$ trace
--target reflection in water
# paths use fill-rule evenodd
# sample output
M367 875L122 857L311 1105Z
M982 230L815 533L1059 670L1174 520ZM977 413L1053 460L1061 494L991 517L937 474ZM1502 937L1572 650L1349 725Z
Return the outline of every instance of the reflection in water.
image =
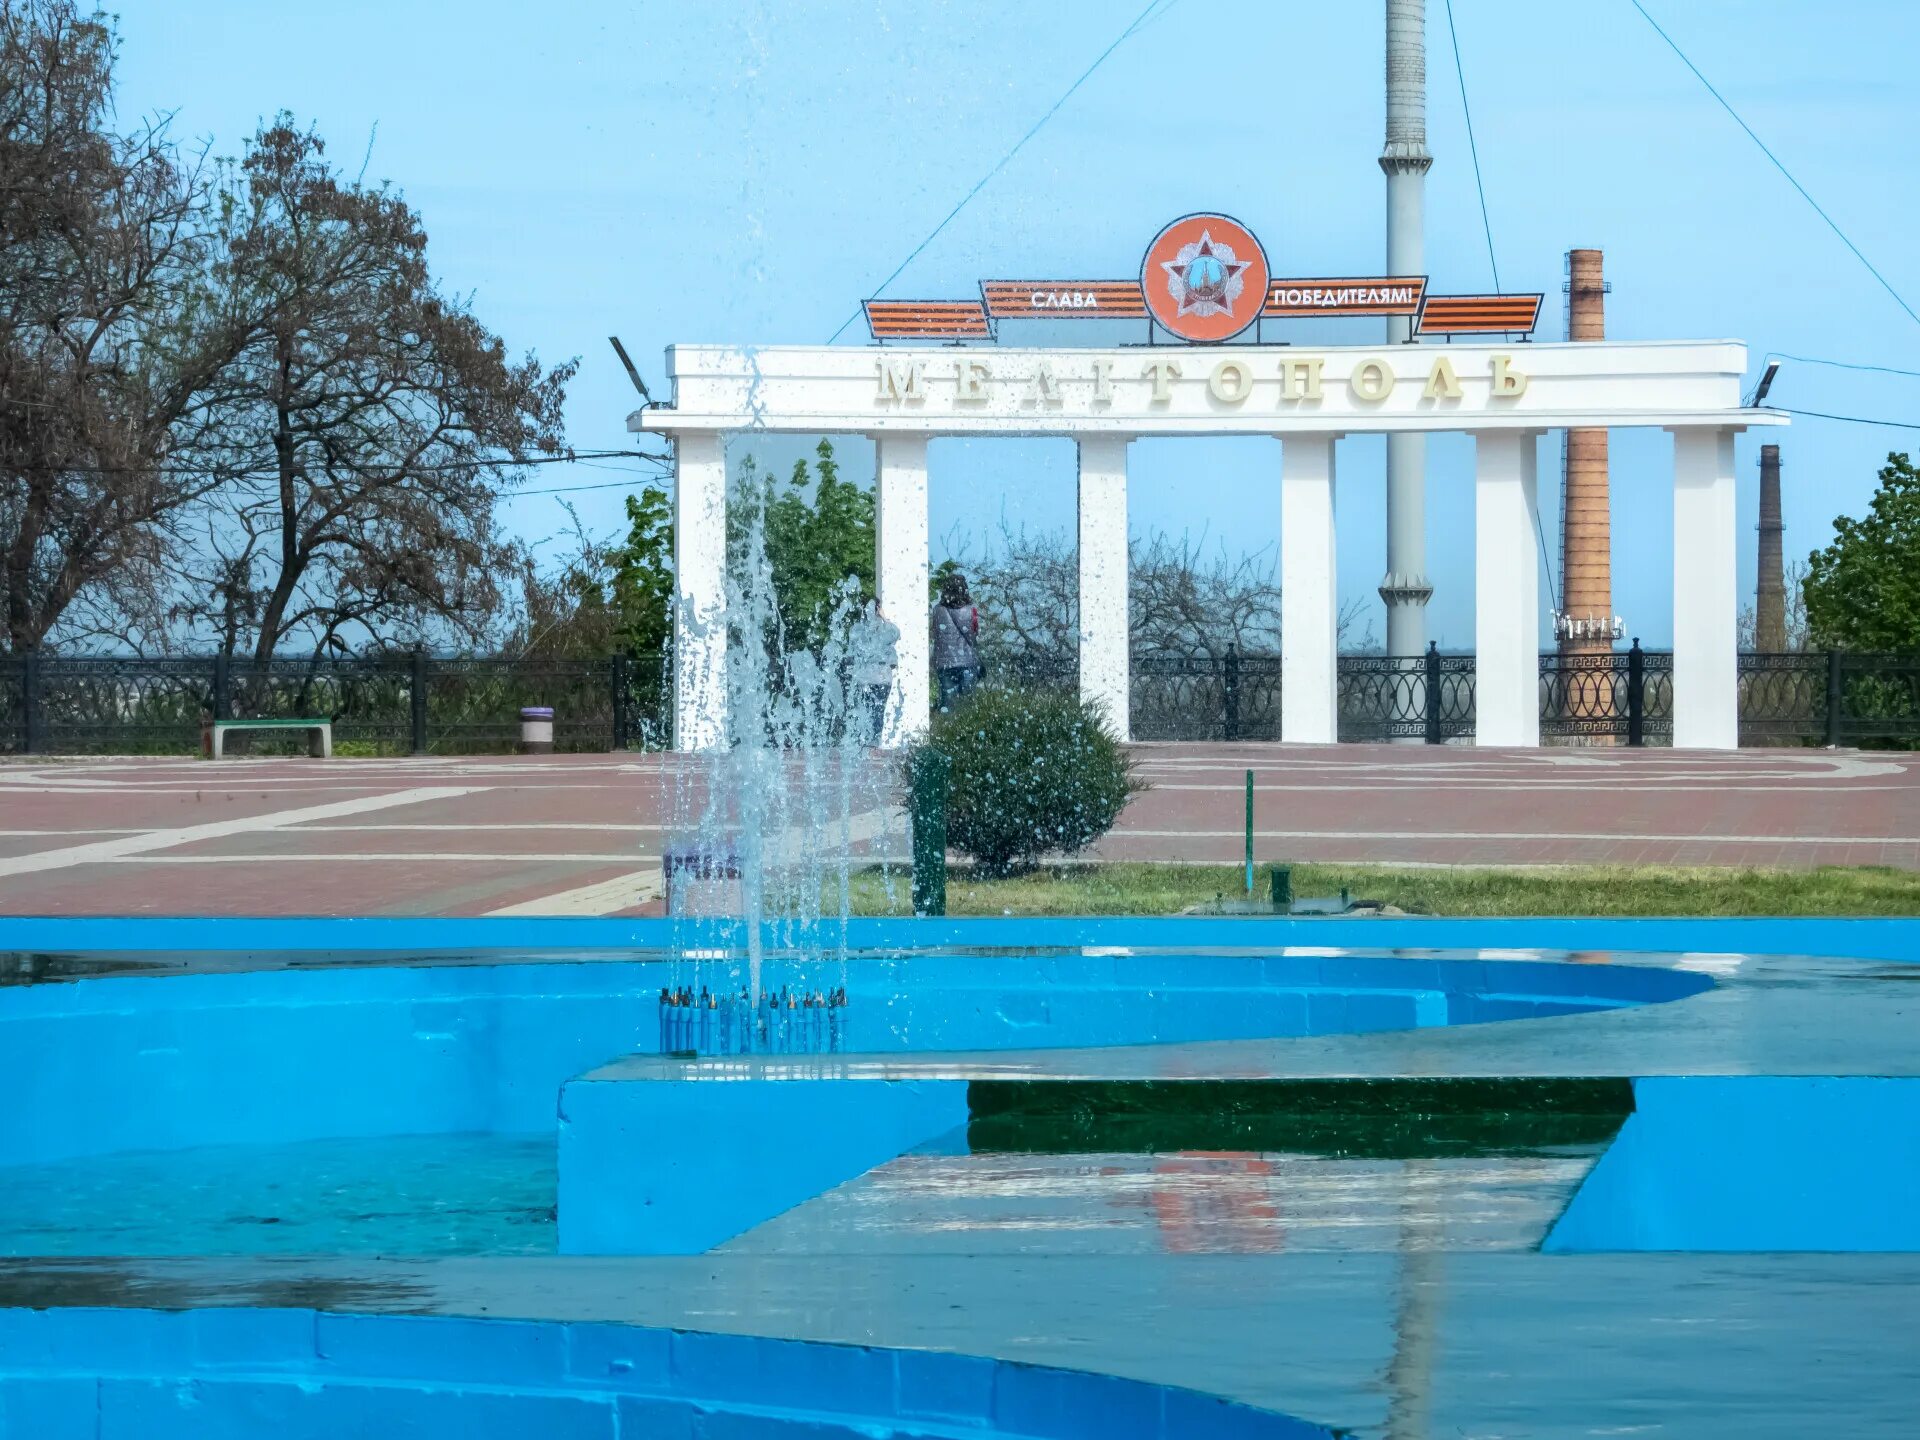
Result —
M111 954L80 954L25 951L0 951L0 986L24 986L111 975L147 973L167 967L164 963Z
M434 1293L426 1284L396 1278L319 1274L286 1267L286 1262L250 1262L262 1268L242 1274L222 1274L194 1261L180 1264L162 1261L149 1266L118 1261L57 1260L0 1261L0 1307L113 1306L178 1309L206 1306L256 1306L371 1311L427 1307Z
M1592 1163L1595 1147L1553 1153L1422 1159L1359 1159L1270 1152L906 1155L751 1230L722 1248L755 1253L887 1253L1262 1254L1319 1251L1533 1250Z
M1385 1440L1424 1440L1430 1433L1434 1364L1441 1293L1441 1274L1445 1261L1432 1207L1409 1203L1403 1207L1398 1289L1394 1321L1394 1346L1384 1379L1389 1401ZM1408 1169L1418 1169L1438 1162L1408 1161Z
M1275 1161L1260 1155L1190 1154L1165 1157L1154 1162L1154 1173L1168 1181L1152 1188L1152 1200L1163 1248L1170 1254L1218 1252L1249 1254L1280 1252L1284 1244L1283 1221L1270 1193Z

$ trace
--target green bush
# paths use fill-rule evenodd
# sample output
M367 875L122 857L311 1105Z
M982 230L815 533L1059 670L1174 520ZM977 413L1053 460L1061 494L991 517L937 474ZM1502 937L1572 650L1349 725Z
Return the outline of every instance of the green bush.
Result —
M950 778L947 831L950 847L973 858L988 873L1003 874L1030 865L1044 854L1079 851L1107 832L1133 795L1145 788L1134 776L1131 761L1096 709L1060 691L997 686L978 690L952 713L937 717L928 745L949 758Z

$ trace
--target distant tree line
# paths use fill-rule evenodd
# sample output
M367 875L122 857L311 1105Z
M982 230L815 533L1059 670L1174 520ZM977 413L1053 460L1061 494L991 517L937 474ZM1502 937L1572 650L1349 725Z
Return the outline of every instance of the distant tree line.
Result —
M178 141L164 116L118 126L112 97L117 38L109 18L80 11L72 0L0 0L0 653L59 647L209 650L253 658L375 649L428 634L477 642L518 599L512 577L532 575L529 553L500 530L494 504L533 460L562 453L561 401L574 368L518 357L430 273L422 222L397 192L335 168L320 135L283 114L256 132L233 162Z

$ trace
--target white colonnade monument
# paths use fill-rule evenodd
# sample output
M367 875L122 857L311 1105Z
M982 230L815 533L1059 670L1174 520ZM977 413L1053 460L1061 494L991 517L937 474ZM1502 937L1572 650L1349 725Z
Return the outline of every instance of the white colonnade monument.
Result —
M710 623L724 605L726 433L868 434L877 442L877 582L879 606L902 631L886 733L897 744L925 731L930 718L928 440L943 436L1069 437L1078 444L1080 687L1124 737L1129 715L1127 460L1129 441L1144 436L1259 435L1275 439L1282 599L1281 741L1325 744L1337 739L1335 487L1340 440L1354 435L1460 431L1475 439L1476 743L1535 747L1540 737L1536 441L1559 427L1659 427L1673 434L1673 745L1726 749L1738 745L1736 539L1733 435L1745 426L1785 424L1784 414L1741 405L1746 348L1734 341L1501 343L1323 347L1221 344L1053 349L941 344L810 347L672 346L667 354L672 400L634 413L629 428L670 436L676 453L675 558L680 620L675 637L674 747L708 749L724 740L724 625ZM1272 306L1308 287L1358 282L1272 282ZM995 313L993 282L974 312ZM1151 307L1154 274L1142 276Z

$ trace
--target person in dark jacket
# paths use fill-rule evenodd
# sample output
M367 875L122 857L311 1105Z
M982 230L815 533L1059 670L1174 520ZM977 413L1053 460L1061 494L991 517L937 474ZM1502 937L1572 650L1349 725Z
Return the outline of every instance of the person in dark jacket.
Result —
M932 655L939 688L938 705L943 713L950 710L954 702L971 691L981 672L978 644L979 630L979 611L972 601L966 577L958 572L951 572L942 580L939 603L933 607L930 618Z

